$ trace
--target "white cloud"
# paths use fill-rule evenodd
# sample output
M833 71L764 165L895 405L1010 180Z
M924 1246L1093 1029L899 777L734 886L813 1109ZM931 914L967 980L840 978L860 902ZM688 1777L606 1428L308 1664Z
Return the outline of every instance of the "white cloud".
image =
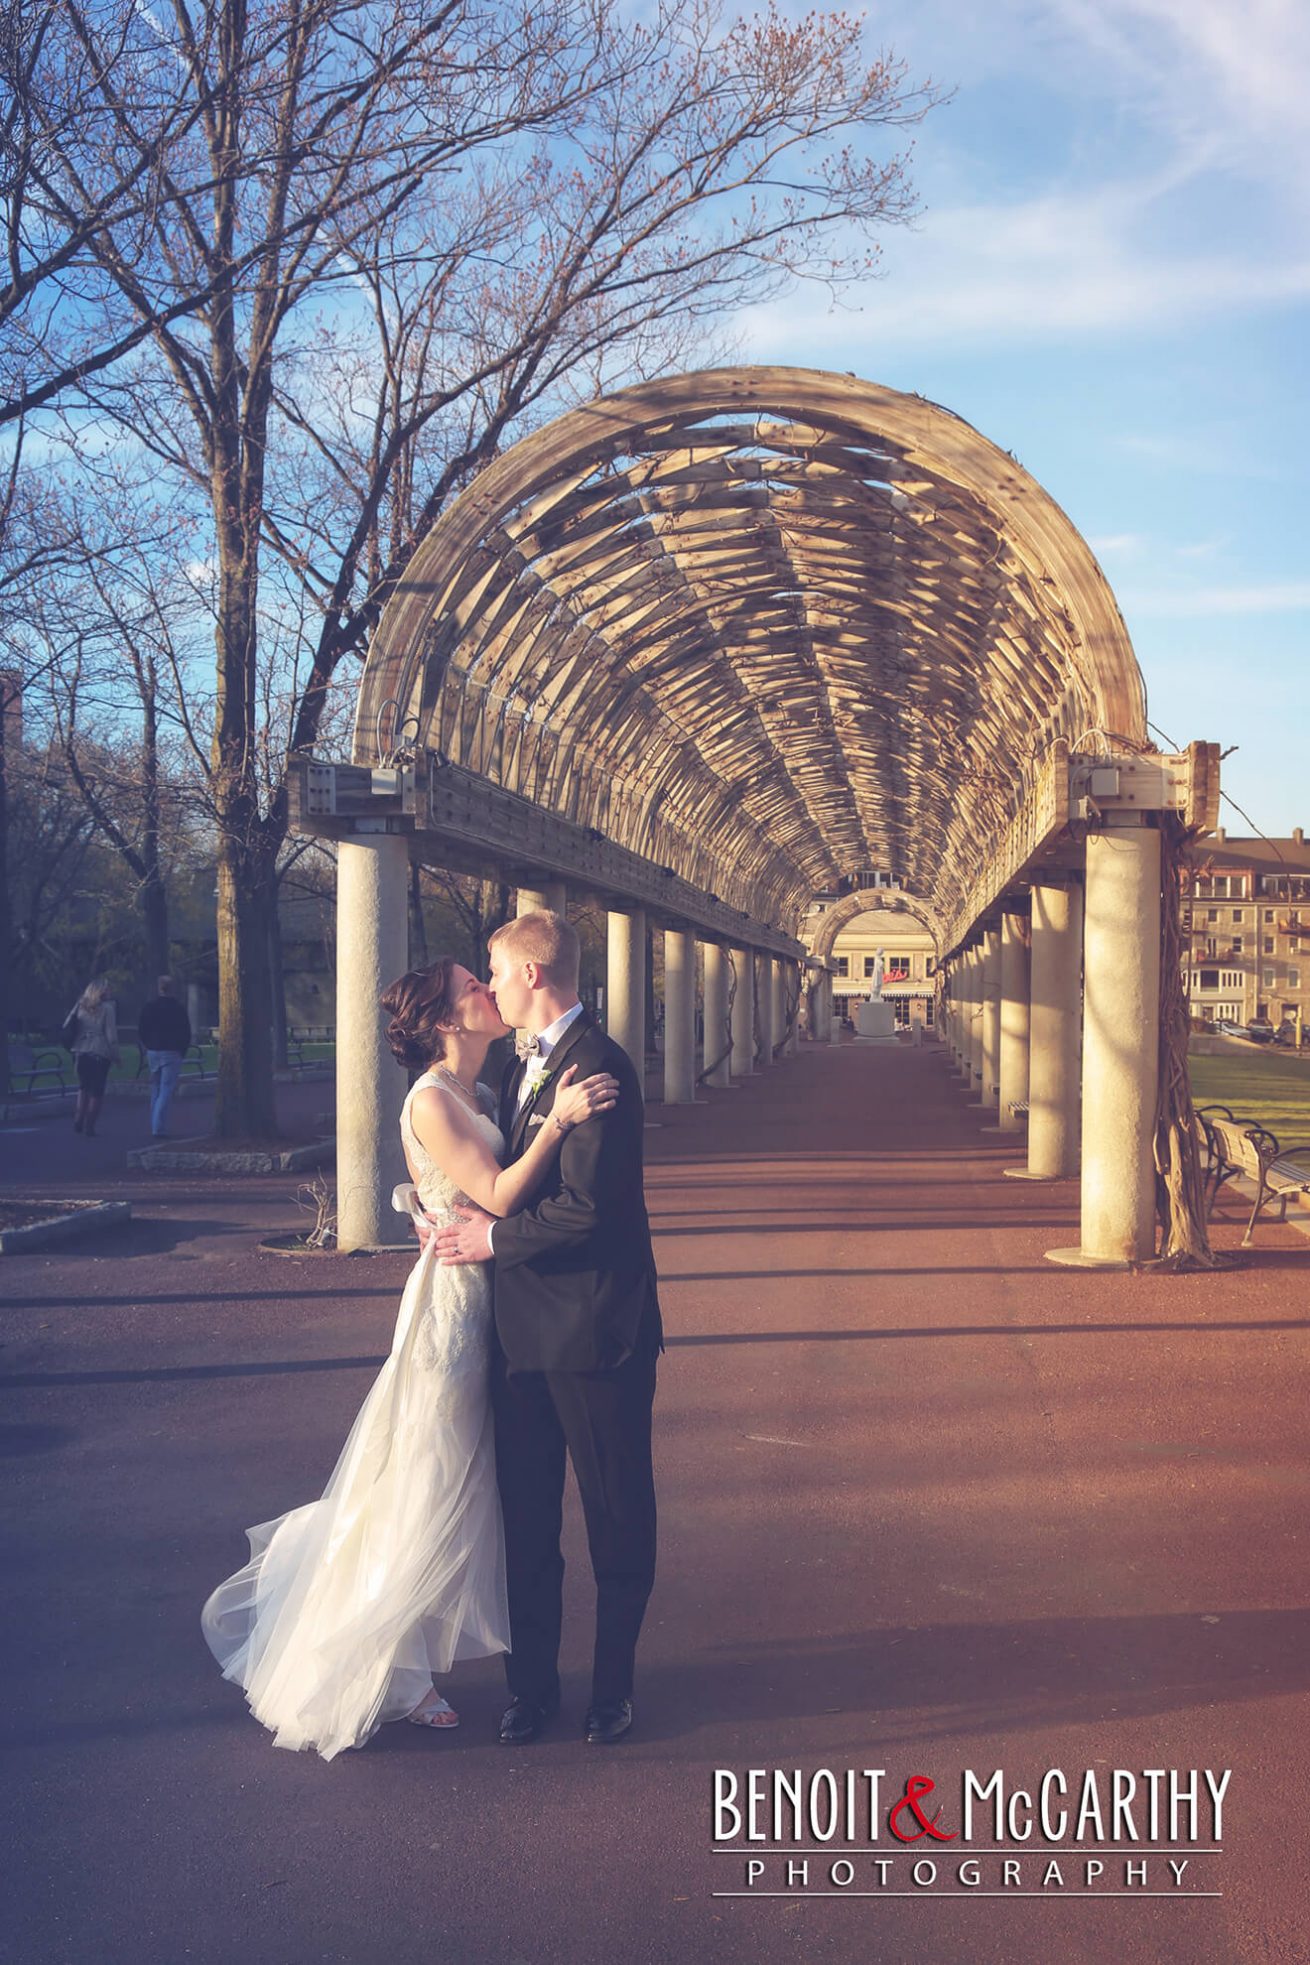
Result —
M866 372L869 355L886 347L1020 345L1042 339L1157 329L1305 302L1310 290L1304 207L1310 185L1310 6L1298 0L1104 0L997 0L981 13L957 0L917 0L913 8L878 15L878 25L915 75L930 69L940 82L959 81L975 116L995 117L995 140L974 134L974 155L957 148L951 109L934 112L919 135L916 171L929 206L916 231L891 233L884 241L885 280L867 282L826 315L789 301L748 312L738 326L755 358L814 359ZM1014 184L1041 185L1035 196L1015 192ZM1038 122L1027 121L1032 102L1043 104Z
M1088 539L1087 543L1097 556L1137 556L1148 543L1144 535L1132 533L1124 533Z
M863 345L1004 342L1170 327L1180 322L1310 298L1310 256L1261 258L1233 250L1171 256L1162 252L1142 219L1148 201L1139 185L1113 188L1060 192L1013 204L981 204L934 212L916 235L899 234L884 248L888 278L870 281L825 314L797 307L792 299L747 311L736 325L756 358L778 358L804 350L857 349Z
M1126 617L1189 618L1219 615L1262 615L1310 611L1310 581L1285 581L1223 587L1209 587L1186 590L1132 593L1119 590L1117 598Z

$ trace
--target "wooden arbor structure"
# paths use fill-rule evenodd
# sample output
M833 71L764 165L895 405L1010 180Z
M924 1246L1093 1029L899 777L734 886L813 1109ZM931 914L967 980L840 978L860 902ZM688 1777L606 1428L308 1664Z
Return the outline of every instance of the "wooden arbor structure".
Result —
M415 554L375 633L361 686L351 764L301 763L299 824L339 837L341 922L339 1140L343 1245L378 1239L400 1088L375 1036L377 988L403 968L407 858L508 877L529 900L584 888L610 908L609 1024L621 1041L640 1046L646 919L666 930L666 1096L693 1095L693 937L704 942L706 1057L721 1084L794 1046L803 917L815 894L889 875L936 922L953 1046L963 1065L988 988L978 964L1035 884L1063 894L1091 879L1094 837L1113 841L1114 890L1087 988L1087 1044L1105 1019L1115 1097L1085 1116L1083 1254L1099 1260L1140 1256L1153 1227L1149 1164L1159 943L1158 813L1213 824L1213 747L1167 758L1149 745L1138 665L1110 591L1081 535L1019 464L946 409L851 378L794 369L744 368L681 375L624 391L564 415L504 453L450 507ZM1101 1000L1101 971L1127 976L1140 1025L1126 1049L1116 1003ZM1061 917L1065 967L1079 967L1077 909Z

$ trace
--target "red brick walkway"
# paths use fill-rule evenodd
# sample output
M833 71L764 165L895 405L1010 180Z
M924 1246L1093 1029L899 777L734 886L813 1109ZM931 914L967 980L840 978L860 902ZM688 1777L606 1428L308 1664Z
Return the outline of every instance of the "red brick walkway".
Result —
M316 1492L388 1339L404 1258L284 1265L253 1252L258 1234L292 1225L291 1180L136 1179L137 1221L103 1250L3 1260L7 1566L5 1832L12 1888L7 1958L35 1960L453 1962L940 1959L1006 1965L1120 1958L1198 1964L1295 1959L1310 1918L1299 1841L1307 1778L1306 1383L1310 1242L1273 1228L1240 1271L1191 1277L1107 1276L1051 1268L1042 1250L1076 1241L1076 1189L1006 1181L1016 1150L967 1110L938 1052L815 1049L696 1109L651 1109L649 1189L670 1339L659 1396L662 1570L642 1651L638 1737L607 1756L574 1738L586 1692L586 1555L571 1511L565 1718L550 1739L516 1755L491 1744L500 1677L490 1664L458 1675L462 1730L441 1740L401 1727L331 1766L274 1751L209 1664L195 1621L204 1593L242 1558L240 1530ZM743 1860L711 1853L712 1770L885 1768L892 1798L919 1771L938 1781L949 1833L965 1767L1031 1787L1045 1770L1232 1768L1221 1855L1193 1856L1185 1883L1223 1896L1093 1900L1067 1854L1062 1895L985 1897L1000 1858L983 1856L978 1889L960 1888L948 1850L936 1889L856 1897L878 1881L866 1854L848 1891L742 1901ZM72 1144L61 1129L27 1136L30 1180L53 1178ZM1041 1883L1046 1855L1023 1859L1023 1890ZM1122 1857L1107 1857L1102 1887L1123 1887ZM118 1192L113 1163L82 1173ZM1171 1881L1152 1855L1147 1889ZM774 1858L760 1888L784 1887Z

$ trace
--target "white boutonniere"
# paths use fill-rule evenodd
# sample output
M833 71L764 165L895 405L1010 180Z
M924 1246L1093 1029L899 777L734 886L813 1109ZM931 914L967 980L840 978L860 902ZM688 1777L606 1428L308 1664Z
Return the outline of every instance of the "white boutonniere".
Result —
M551 1080L555 1074L554 1068L546 1063L538 1075L532 1075L530 1066L526 1093L524 1101L524 1111L530 1110L545 1087Z

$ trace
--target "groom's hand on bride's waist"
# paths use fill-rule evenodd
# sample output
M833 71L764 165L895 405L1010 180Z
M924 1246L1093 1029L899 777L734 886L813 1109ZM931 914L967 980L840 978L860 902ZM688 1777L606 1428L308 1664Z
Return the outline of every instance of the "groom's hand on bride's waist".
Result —
M439 1260L444 1265L489 1261L492 1255L490 1231L495 1218L479 1209L456 1209L460 1224L443 1227L436 1231L436 1244Z

